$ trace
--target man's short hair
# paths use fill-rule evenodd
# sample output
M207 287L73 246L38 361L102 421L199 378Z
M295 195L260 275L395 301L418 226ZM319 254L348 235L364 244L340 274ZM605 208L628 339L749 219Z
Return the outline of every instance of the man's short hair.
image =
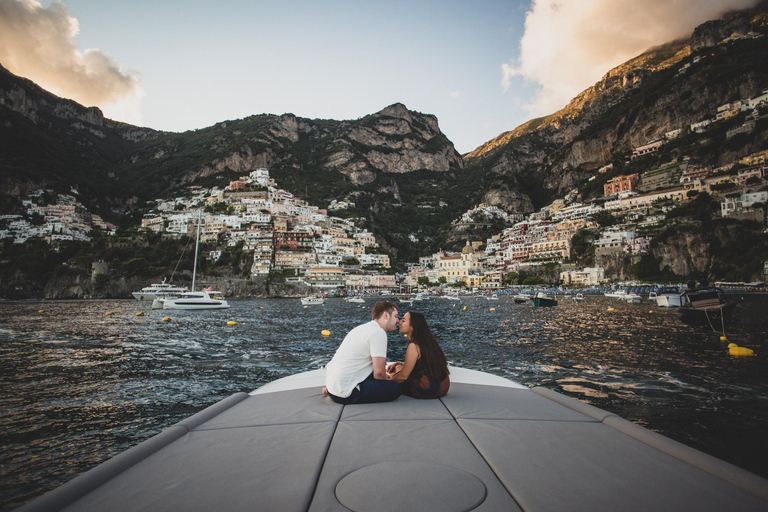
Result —
M398 307L394 303L386 301L382 301L375 304L372 309L372 320L376 320L382 316L386 312L394 312L398 310Z

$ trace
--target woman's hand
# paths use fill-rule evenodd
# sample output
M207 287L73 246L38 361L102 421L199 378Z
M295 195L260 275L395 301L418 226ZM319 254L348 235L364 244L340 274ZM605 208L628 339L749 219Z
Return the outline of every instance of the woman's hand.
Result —
M395 373L401 369L403 364L402 362L395 362L390 364L387 368L387 373Z

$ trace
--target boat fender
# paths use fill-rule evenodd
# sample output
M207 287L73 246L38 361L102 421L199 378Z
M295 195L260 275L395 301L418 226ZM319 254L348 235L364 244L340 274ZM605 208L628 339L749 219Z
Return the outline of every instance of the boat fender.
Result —
M162 320L162 322L169 322L171 320L170 317L164 317Z
M233 321L231 321L231 320L227 322L228 327L229 326L233 326L237 325L237 322Z
M321 333L322 336L326 337L331 336L331 332L328 330L322 330Z

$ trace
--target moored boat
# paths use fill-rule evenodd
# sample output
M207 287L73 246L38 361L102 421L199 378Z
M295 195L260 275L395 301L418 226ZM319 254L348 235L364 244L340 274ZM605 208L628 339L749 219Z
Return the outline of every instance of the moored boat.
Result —
M642 298L639 294L633 293L626 293L622 299L620 299L628 303L635 304L639 304L642 302Z
M304 305L321 305L325 303L325 299L323 297L319 296L309 296L305 297L301 297L301 304Z
M206 289L198 292L186 292L174 297L169 297L157 299L153 303L153 309L160 309L155 307L155 302L161 301L162 305L162 309L173 310L196 310L219 309L226 309L230 307L228 303L221 292Z
M165 277L162 283L154 283L147 287L142 288L140 292L132 292L133 297L139 301L148 300L152 300L159 298L166 297L190 291L186 286L176 286L166 283Z
M538 292L532 299L534 306L543 307L550 307L558 305L558 301L554 297L542 292Z
M403 396L391 403L340 405L319 393L326 377L323 368L280 379L249 393L234 394L22 507L21 512L67 510L90 511L197 510L371 510L370 504L389 503L394 495L402 503L417 503L420 509L508 511L591 510L630 510L765 511L768 507L768 481L612 414L542 387L529 388L484 372L450 367L451 390L438 400L418 400Z
M578 294L574 295L571 297L573 301L579 302L583 302L585 299L583 293L576 293Z
M678 287L662 287L656 290L656 294L655 301L659 307L678 307L682 306L683 302L684 293L680 291Z
M729 318L737 303L728 300L719 288L708 287L689 290L684 292L682 305L678 308L681 318L684 322L697 324L709 324L715 329L723 328L725 323Z
M194 291L195 287L197 262L198 258L199 244L201 221L201 212L199 212L197 229L192 282L191 291L172 296L156 298L153 302L152 309L177 310L201 310L226 309L230 307L228 303L224 298L222 293L217 291L213 291L210 287L198 292Z

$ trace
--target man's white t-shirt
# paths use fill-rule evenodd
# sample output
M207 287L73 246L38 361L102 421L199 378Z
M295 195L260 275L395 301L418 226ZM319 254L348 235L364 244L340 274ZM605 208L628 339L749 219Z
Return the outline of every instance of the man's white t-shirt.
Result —
M370 321L351 330L344 339L330 362L326 366L326 387L331 394L344 398L349 397L357 385L368 377L373 371L372 357L387 357L387 334L376 321Z

